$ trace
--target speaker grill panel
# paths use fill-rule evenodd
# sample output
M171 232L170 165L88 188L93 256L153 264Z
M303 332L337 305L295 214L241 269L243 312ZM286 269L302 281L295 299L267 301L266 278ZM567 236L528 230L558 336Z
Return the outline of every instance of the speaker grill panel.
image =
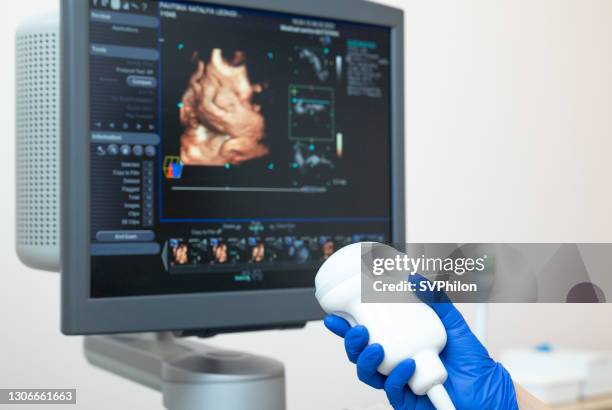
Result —
M17 243L18 251L25 263L41 268L55 269L58 264L60 239L59 130L60 91L59 86L59 40L57 31L52 28L44 30L22 30L18 33L16 41L16 180L17 191L16 214Z

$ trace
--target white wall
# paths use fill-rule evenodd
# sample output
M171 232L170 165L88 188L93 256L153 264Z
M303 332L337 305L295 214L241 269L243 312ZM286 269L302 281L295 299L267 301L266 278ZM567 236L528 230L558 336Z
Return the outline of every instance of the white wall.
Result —
M612 2L605 0L411 0L384 1L406 9L407 75L408 235L411 241L508 242L612 241L612 230L611 137L612 89ZM19 0L5 9L0 31L0 85L0 117L5 129L3 167L6 177L0 181L0 225L6 234L1 238L0 299L0 388L79 388L79 409L161 409L160 395L88 366L81 355L81 339L59 335L59 279L53 275L30 271L19 264L13 252L13 153L13 33L19 20L33 12L53 7L53 0ZM276 356L287 363L290 410L341 409L351 405L376 403L384 398L355 382L354 369L345 362L341 344L316 322L302 331L272 332L223 336L212 340L215 344ZM547 342L612 349L611 307L603 306L492 305L490 346L494 352L508 345ZM472 307L464 308L470 319Z

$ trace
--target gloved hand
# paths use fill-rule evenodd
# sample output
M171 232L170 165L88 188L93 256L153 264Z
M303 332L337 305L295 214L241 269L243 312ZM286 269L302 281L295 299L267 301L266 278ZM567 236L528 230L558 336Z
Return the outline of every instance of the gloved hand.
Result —
M459 410L467 409L518 410L517 398L512 379L507 371L490 357L486 349L471 331L461 314L443 292L430 292L418 292L419 297L431 307L440 318L447 332L447 344L440 357L448 372L448 379L444 385L455 406ZM377 389L384 389L391 404L395 410L416 410L435 409L426 396L416 396L407 385L415 370L415 362L411 359L407 359L396 366L389 376L382 375L377 370L384 357L383 346L376 344L369 345L369 337L368 330L362 326L351 327L348 322L337 316L327 316L324 322L327 328L337 335L344 338L346 350L349 360L357 365L357 375L361 381ZM427 280L418 274L410 278L410 282ZM406 331L410 331L410 319L406 318L406 326Z

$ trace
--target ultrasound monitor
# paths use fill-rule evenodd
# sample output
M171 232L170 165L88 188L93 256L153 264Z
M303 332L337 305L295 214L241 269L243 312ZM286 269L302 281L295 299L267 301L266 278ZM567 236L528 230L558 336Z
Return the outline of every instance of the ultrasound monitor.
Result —
M61 28L62 104L62 230L61 243L63 331L68 334L93 334L154 331L216 332L298 326L323 316L313 294L314 275L322 262L340 248L355 242L400 242L404 240L403 95L402 15L399 11L371 3L349 0L294 2L230 0L217 2L63 0Z

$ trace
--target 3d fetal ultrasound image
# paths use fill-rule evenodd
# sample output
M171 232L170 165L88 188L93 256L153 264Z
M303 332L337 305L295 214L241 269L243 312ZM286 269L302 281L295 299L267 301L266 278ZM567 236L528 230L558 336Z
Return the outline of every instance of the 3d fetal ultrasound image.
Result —
M194 54L195 70L190 78L188 87L182 98L180 109L180 119L184 129L181 139L181 160L186 165L223 166L227 164L237 165L249 160L267 155L269 150L264 141L265 131L265 120L261 112L261 106L253 102L255 95L263 91L263 85L252 83L248 74L246 57L243 51L235 51L229 59L225 58L220 48L214 48L207 61L203 61L199 55Z

